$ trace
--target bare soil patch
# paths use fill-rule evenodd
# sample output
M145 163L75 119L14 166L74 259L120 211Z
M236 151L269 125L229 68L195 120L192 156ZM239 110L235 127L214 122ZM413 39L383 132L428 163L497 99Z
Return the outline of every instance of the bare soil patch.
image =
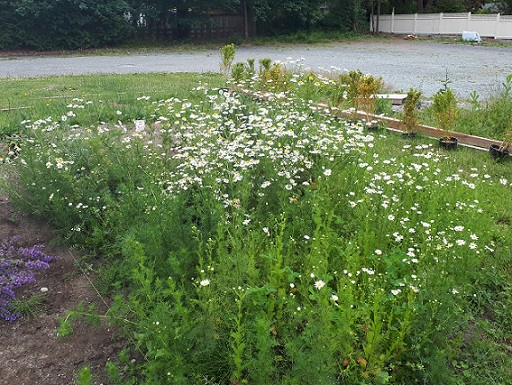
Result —
M80 257L64 246L51 246L51 242L54 237L51 226L41 221L19 214L12 209L6 197L0 195L0 242L19 235L22 246L32 246L36 244L44 244L46 253L58 257L48 270L38 272L36 284L19 288L16 298L27 298L44 287L49 288L44 297L44 309L33 317L23 317L11 323L0 319L0 385L60 385L75 384L75 374L84 366L90 367L96 376L91 384L108 384L104 371L106 361L116 357L123 345L122 341L114 339L112 331L106 326L92 326L81 320L75 322L73 334L64 338L57 336L58 318L64 316L67 310L74 309L80 302L87 306L94 303L101 312L107 309L91 284L90 277L79 271L76 262Z

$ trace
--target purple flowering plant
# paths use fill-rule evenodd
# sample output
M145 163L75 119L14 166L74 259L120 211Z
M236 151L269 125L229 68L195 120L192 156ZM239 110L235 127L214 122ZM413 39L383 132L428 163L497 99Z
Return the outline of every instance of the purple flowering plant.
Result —
M36 282L34 271L39 270L44 270L50 268L49 263L55 260L55 257L45 254L42 250L44 245L35 245L31 247L24 247L19 245L19 237L15 236L6 241L1 243L0 248L0 318L11 322L22 316L14 311L11 303L15 297L14 288L27 284Z

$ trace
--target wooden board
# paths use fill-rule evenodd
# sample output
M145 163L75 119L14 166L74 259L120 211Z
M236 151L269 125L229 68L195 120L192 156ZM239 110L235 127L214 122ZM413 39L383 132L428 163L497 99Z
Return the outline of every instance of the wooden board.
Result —
M500 141L452 131L451 136L457 137L459 144L483 150L488 151L492 143L499 145L503 142ZM387 127L388 127L394 131L403 132L401 121L398 119L376 115L367 113L363 111L358 111L357 116L362 119L366 119L367 116L373 120L377 120L385 122ZM435 127L424 125L418 125L415 131L434 138L439 138L445 136L445 132ZM353 116L353 111L339 110L332 112L345 116ZM329 109L328 105L320 102L317 107Z

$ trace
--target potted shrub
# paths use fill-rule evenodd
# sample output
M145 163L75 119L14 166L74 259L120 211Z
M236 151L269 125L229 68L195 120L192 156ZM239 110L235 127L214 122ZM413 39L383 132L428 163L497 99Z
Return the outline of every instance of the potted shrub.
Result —
M370 118L370 114L374 114L375 112L378 99L376 95L380 90L382 88L383 84L382 78L377 78L368 74L364 74L361 78L359 85L359 95L361 99L361 105L366 114L366 124L368 128L378 128L378 125L373 123L375 122Z
M351 119L353 122L357 122L358 115L357 115L359 108L361 100L360 89L361 79L363 75L361 71L357 70L358 71L350 71L346 78L348 86L347 87L347 97L350 102L350 106L352 110Z
M422 92L412 88L408 92L404 104L404 109L402 119L401 118L402 127L405 136L415 136L416 132L417 125L419 124L418 111L418 103L422 94Z
M440 146L447 149L456 149L458 140L453 136L451 130L454 125L458 115L458 109L455 95L452 89L446 86L445 88L440 90L434 95L432 109L439 126L443 133L440 139Z
M490 146L489 152L492 157L496 159L503 159L509 155L509 148L512 144L512 121L505 130L503 138L501 144L494 144Z

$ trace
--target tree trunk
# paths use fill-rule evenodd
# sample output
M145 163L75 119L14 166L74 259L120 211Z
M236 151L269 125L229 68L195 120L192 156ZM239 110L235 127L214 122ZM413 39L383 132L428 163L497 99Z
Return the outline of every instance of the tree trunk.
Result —
M249 20L248 15L247 0L244 0L243 3L244 22L244 31L245 39L247 40L249 37Z
M376 33L379 34L379 26L381 10L381 0L377 0L377 10L376 27Z
M431 5L432 0L417 0L417 10L423 10L427 8L427 7Z
M177 7L176 14L176 20L177 22L174 29L174 38L181 40L187 39L190 35L190 31L189 16L188 8Z

